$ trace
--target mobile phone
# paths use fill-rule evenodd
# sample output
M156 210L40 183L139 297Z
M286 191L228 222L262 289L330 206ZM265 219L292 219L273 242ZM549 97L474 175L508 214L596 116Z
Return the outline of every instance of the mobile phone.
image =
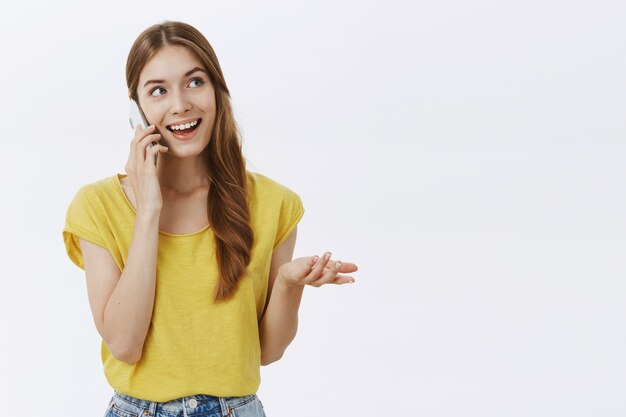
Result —
M142 129L144 129L149 125L144 115L136 101L134 99L130 99L130 107L129 118L130 124L133 130L134 130L137 125L141 125ZM158 144L158 142L153 142L150 144L148 144L147 149L148 150L153 146ZM158 152L154 157L154 164L157 165Z

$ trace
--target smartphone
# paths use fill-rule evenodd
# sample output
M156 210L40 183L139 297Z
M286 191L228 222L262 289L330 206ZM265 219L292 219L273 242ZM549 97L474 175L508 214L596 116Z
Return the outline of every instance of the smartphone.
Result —
M149 125L144 115L136 101L134 99L130 99L130 107L129 120L133 131L137 125L141 125L142 129L144 129ZM153 142L147 146L148 151L152 146L159 144L158 142ZM154 157L154 163L156 166L158 157L158 152Z

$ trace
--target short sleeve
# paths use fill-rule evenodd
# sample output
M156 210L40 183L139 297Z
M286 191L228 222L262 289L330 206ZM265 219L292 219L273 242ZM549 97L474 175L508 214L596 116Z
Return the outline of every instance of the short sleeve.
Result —
M294 192L286 188L283 195L277 232L273 249L276 249L291 233L296 227L298 223L302 218L305 211L300 197Z
M79 237L106 248L106 244L99 231L96 220L97 213L90 203L90 196L92 200L94 195L90 195L90 191L86 186L81 189L77 193L67 209L65 223L63 230L63 238L65 245L67 254L73 263L84 270L84 262L82 252L79 243Z

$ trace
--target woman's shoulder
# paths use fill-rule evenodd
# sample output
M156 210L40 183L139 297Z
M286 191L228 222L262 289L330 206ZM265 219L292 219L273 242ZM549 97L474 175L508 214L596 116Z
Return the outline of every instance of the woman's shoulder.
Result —
M293 190L286 185L261 173L247 170L247 176L248 186L251 194L260 196L277 195L287 196L296 194Z
M95 199L107 199L110 195L116 191L120 184L118 174L110 176L96 179L79 186L74 197L75 200L85 200L89 202Z
M304 207L299 195L297 194L287 186L263 174L247 171L248 179L250 204L252 213L252 217L257 219L257 227L261 230L268 231L274 228L276 232L276 239L273 245L274 248L282 242L303 216L304 212Z

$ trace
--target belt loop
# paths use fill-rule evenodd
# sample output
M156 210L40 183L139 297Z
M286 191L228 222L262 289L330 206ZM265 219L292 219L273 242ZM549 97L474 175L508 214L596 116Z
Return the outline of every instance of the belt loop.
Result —
M185 397L182 397L183 412L184 416L185 417L187 417L186 408Z
M222 417L226 417L230 416L230 408L224 397L218 397L220 404L222 412Z

